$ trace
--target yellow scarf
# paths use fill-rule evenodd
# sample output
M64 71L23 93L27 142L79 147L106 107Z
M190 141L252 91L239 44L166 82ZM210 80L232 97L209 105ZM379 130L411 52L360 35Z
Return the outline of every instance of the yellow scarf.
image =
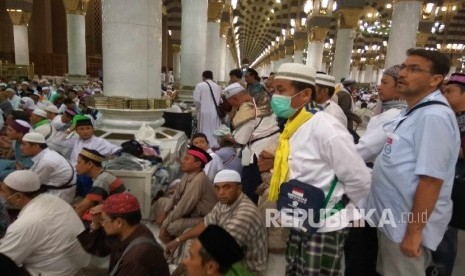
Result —
M274 161L273 173L272 178L270 184L268 201L277 201L278 198L280 185L286 181L288 177L289 168L288 161L289 156L290 152L289 139L302 125L312 117L312 114L303 107L299 112L297 116L291 120L288 120L286 124L284 129L279 138L279 142Z

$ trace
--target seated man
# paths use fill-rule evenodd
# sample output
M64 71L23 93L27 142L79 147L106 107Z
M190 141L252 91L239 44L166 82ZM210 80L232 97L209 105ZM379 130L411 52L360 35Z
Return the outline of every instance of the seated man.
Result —
M102 167L102 163L106 158L97 151L84 148L80 152L76 166L77 173L81 175L86 175L92 178L93 184L89 192L83 200L74 206L77 213L80 217L90 208L98 204L104 200L110 195L127 191L121 179L106 171Z
M49 119L47 117L47 113L46 111L42 109L37 107L30 116L30 121L34 131L38 132L44 135L45 139L47 142L51 140L54 136L56 132L56 131L51 124Z
M192 245L189 249L189 253L183 262L188 276L201 276L206 275L210 276L231 275L237 275L246 276L253 275L238 263L244 256L241 247L229 233L219 226L215 225L209 225L194 241Z
M154 275L168 276L169 272L168 265L164 257L162 248L156 241L151 231L144 225L140 223L141 219L141 213L140 206L136 197L128 193L120 193L109 196L102 205L97 206L91 209L92 223L89 228L84 231L78 236L78 240L87 251L98 256L110 256L109 274L114 276L139 275Z
M193 145L202 149L208 153L209 153L212 159L211 161L207 163L204 169L205 172L212 182L214 178L217 173L223 169L223 163L220 157L210 149L209 144L207 137L204 133L197 133L193 135L192 140L192 145Z
M265 271L267 264L267 253L268 249L267 242L267 233L264 222L256 206L246 195L242 193L241 177L236 171L230 170L223 170L216 175L214 185L216 194L219 201L210 213L204 217L204 221L200 223L190 230L184 233L171 242L166 246L166 250L170 255L183 242L199 236L207 227L216 224L222 227L231 234L244 251L245 257L244 264L247 269L255 274L259 275Z
M25 135L24 136L21 143L21 150L23 155L31 158L34 163L30 169L38 174L40 178L40 182L47 191L47 193L56 195L70 204L75 195L76 188L75 185L76 179L74 169L68 161L61 155L55 151L48 148L43 135L37 132L32 132Z
M181 180L173 196L165 207L164 212L157 218L157 223L161 224L160 235L160 239L165 243L182 234L185 230L194 226L203 220L203 217L208 214L216 203L215 195L212 184L203 170L204 167L211 159L210 155L203 150L192 145L188 150L181 163L181 169L185 174Z
M25 121L21 120L14 120L9 122L7 129L7 136L10 141L12 141L13 156L15 160L6 160L4 159L0 160L0 182L10 173L16 170L17 168L28 169L32 166L33 162L32 162L30 157L26 157L22 155L20 147L21 147L21 141L24 135L29 132L31 128L29 124Z
M31 275L75 275L81 267L86 266L90 259L75 237L84 230L84 226L69 204L57 196L41 193L40 178L36 173L28 170L18 170L8 175L0 187L1 197L9 204L22 210L17 219L8 228L5 236L0 243L0 253L5 255L15 262L18 266L22 266Z

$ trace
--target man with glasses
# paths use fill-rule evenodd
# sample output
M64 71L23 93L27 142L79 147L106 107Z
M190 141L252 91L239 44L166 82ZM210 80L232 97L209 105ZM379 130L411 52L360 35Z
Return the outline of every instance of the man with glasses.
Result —
M426 267L431 259L431 251L435 251L447 228L452 209L451 194L455 164L459 150L459 134L455 117L446 100L438 89L449 70L449 60L442 53L421 49L410 49L398 75L397 90L407 101L407 110L402 112L400 117L390 123L386 142L374 165L371 191L368 197L367 210L376 210L370 218L378 227L379 248L378 263L378 272L384 275L401 275L408 271L412 275L424 275Z

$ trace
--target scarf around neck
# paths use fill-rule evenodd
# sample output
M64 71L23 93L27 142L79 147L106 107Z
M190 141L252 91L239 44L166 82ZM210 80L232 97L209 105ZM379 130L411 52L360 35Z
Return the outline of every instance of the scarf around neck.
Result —
M407 103L405 101L399 100L389 100L391 101L382 102L382 109L384 113L386 111L393 108L400 109L404 109L407 107Z
M273 173L272 178L270 184L268 201L277 201L278 198L280 185L286 181L288 177L289 171L289 167L288 160L290 152L289 138L307 121L312 117L312 114L305 109L307 108L302 108L299 112L296 117L291 120L288 120L283 131L279 137L279 142L275 157L273 169Z

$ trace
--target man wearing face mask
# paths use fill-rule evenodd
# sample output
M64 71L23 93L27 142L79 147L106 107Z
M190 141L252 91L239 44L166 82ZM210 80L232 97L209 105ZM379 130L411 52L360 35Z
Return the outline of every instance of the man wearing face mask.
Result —
M338 180L325 209L334 209L336 204L346 197L345 206L328 219L321 219L321 227L311 237L307 237L304 233L291 229L286 252L286 275L315 275L326 274L337 275L342 274L341 261L345 239L348 232L346 228L351 221L359 217L354 204L367 195L370 187L370 174L363 161L356 151L350 135L345 127L331 115L325 112L318 112L313 115L304 108L315 92L315 83L316 73L313 68L301 64L287 63L281 65L275 77L274 82L275 93L272 98L271 103L272 108L278 117L289 118L279 139L279 143L276 153L272 178L270 185L269 201L277 201L281 184L292 179L320 189L327 195L336 176Z

